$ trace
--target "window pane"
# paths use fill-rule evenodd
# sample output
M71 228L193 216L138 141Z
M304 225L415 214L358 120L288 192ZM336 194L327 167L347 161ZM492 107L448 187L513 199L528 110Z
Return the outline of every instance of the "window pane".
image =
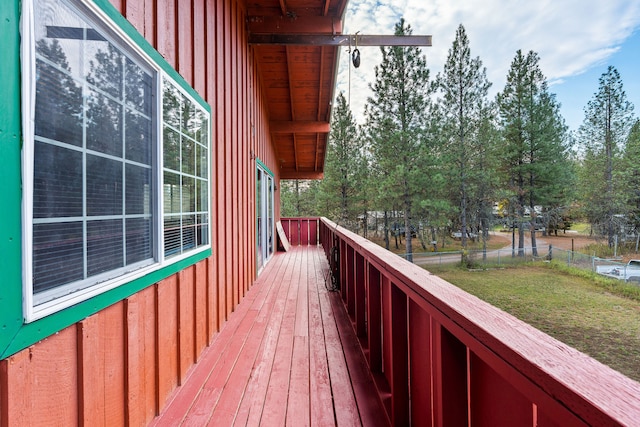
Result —
M196 187L197 185L196 193L198 196L196 210L199 212L208 211L208 196L209 198L208 189L208 182L201 180L196 180Z
M150 219L145 218L126 219L126 264L128 265L145 260L150 259L154 256L152 252L153 244L152 223Z
M126 100L127 106L133 108L148 117L152 116L153 86L153 78L151 74L147 72L128 58L126 60Z
M125 122L126 126L126 159L149 165L151 163L152 147L152 120L139 114L134 113L127 109Z
M82 91L80 86L67 74L38 60L36 67L37 78L36 82L35 129L35 135L77 146L82 146ZM59 60L65 62L64 54L60 52L62 56ZM55 49L55 40L51 45L50 49Z
M197 215L198 222L197 223L196 233L197 245L205 245L209 243L208 215L204 214L205 215Z
M183 216L182 223L182 236L183 250L194 248L196 243L195 220L195 215L187 215Z
M92 155L87 155L87 216L122 215L123 202L122 163L117 161Z
M165 256L173 255L179 253L181 248L181 233L180 224L181 222L179 217L165 217L164 222L164 242Z
M74 217L82 216L83 209L82 192L83 181L82 176L82 153L77 151L42 143L35 142L35 157L36 167L34 173L33 216L37 218Z
M152 188L152 173L151 168L146 168L128 164L126 167L126 195L125 193L126 207L125 212L127 215L142 214L151 214Z
M195 203L196 205L196 195L195 180L196 179L184 176L182 178L182 212L195 212L196 210Z
M195 175L195 142L188 138L183 137L182 142L182 173L191 175Z
M198 119L198 127L196 130L196 135L195 139L199 142L206 147L208 147L208 121L206 117L205 112L199 109L197 113Z
M164 127L163 135L164 139L163 148L164 152L163 156L164 168L170 169L176 171L180 171L180 134L168 127Z
M83 61L82 50L87 37L86 30L88 25L73 12L58 0L39 0L34 3L35 21L36 54L51 61L62 69L67 70L77 80L83 79ZM95 32L91 32L90 36L96 36Z
M117 100L122 100L123 56L119 49L107 41L103 39L105 41L93 40L85 43L85 58L87 62L85 67L89 72L86 78L87 82L110 95Z
M33 225L33 285L34 293L38 293L65 283L83 279L84 270L83 255L83 231L82 222L68 222L70 223L39 224Z
M186 97L187 96L182 95L181 108L182 108L181 123L181 132L187 135L192 138L196 137L195 136L195 130L197 126L195 119L196 119L196 108L195 104Z
M169 82L165 79L164 86L162 103L163 107L163 119L164 123L173 127L176 129L180 129L180 125L181 103L182 97L179 91Z
M123 239L122 220L102 220L100 221L89 221L87 224L87 246L88 276L90 276L123 267Z
M196 176L206 179L208 178L208 156L207 149L197 143L196 148Z
M87 102L87 148L93 150L103 153L121 157L122 155L122 105L92 90Z
M181 213L180 194L180 176L177 174L165 171L164 174L164 214L173 213Z

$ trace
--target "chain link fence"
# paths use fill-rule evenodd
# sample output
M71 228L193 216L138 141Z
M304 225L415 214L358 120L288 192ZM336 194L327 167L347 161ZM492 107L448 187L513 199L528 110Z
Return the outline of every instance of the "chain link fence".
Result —
M555 248L551 245L543 247L538 247L536 251L531 247L517 249L508 248L496 250L475 250L444 252L420 253L413 253L413 263L427 268L431 265L448 265L464 262L471 267L475 266L479 268L509 266L535 261L548 262L552 260L565 263L570 266L595 272L613 278L627 281L640 283L640 263L636 265L628 265L614 259L607 259L569 250ZM399 256L406 258L406 254L400 254Z
M550 259L551 247L540 247L535 250L531 247L527 247L513 250L510 248L494 250L470 250L462 251L413 253L413 263L421 266L453 264L462 262L466 255L466 263L470 265L487 266L502 266L511 265L528 262L536 260L546 260ZM400 256L406 259L406 254L400 254Z

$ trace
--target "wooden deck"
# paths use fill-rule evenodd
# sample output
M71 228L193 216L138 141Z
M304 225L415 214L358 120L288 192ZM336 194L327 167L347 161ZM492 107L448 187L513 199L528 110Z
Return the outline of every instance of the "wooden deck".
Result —
M324 278L329 267L320 246L302 246L285 253L277 253L267 265L254 285L188 375L183 385L176 390L166 408L153 422L154 426L257 425L274 426L389 425L388 418L378 397L363 356L339 294L326 290Z

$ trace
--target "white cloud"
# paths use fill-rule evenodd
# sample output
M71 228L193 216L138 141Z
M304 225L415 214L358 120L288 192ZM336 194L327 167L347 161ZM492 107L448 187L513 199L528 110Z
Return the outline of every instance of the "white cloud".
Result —
M424 48L432 79L440 71L452 44L457 26L461 23L465 26L470 42L472 56L479 56L487 70L488 79L493 83L492 96L503 88L508 69L517 49L537 51L541 59L541 69L551 84L555 84L605 62L640 25L640 1L618 0L546 0L532 1L486 0L480 3L469 0L351 0L345 18L345 33L382 34L393 34L394 26L402 16L411 25L414 34L433 35L433 46ZM347 49L342 52L337 89L351 95L351 109L361 122L366 98L371 93L367 85L374 80L374 68L380 61L379 48L361 48L361 65L359 69L351 68L350 79Z

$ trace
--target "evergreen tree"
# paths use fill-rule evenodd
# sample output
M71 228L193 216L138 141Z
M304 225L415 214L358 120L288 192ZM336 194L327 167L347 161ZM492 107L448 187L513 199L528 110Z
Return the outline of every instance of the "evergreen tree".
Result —
M466 247L470 215L469 207L471 200L478 198L471 193L472 184L477 181L482 172L478 166L478 156L483 153L483 146L487 141L478 137L483 118L482 113L488 103L487 94L491 85L487 79L486 72L479 57L472 58L468 39L463 25L459 25L452 47L449 51L443 73L437 76L437 85L443 95L440 104L440 108L444 116L444 124L442 129L445 138L442 153L445 164L445 169L450 188L455 189L452 202L459 207L459 217L457 222L461 233L462 247Z
M322 202L320 197L322 181L317 180L284 180L280 181L281 213L281 217L312 217L319 216L326 210L326 206Z
M329 137L325 167L325 175L322 185L321 191L326 199L327 211L322 213L335 219L342 225L354 231L357 227L357 216L362 213L362 202L364 198L363 174L362 165L364 160L362 140L359 136L357 126L343 93L340 93L337 98L337 103L333 114L331 131Z
M524 219L527 209L531 217L529 221L533 254L537 255L535 232L537 221L537 206L545 205L562 193L563 173L567 167L566 127L559 113L559 105L552 94L548 92L546 80L539 66L539 56L532 50L525 56L518 50L509 70L504 90L497 96L504 137L503 158L502 167L506 186L509 190L512 208L518 223L519 232L518 245L518 256L524 256Z
M52 39L50 43L45 40L38 40L36 47L38 58L36 62L38 78L36 89L35 116L35 134L40 136L78 146L82 146L82 115L83 111L82 88L75 81L65 53L57 39Z
M489 230L493 217L493 204L497 191L497 177L495 173L499 156L500 140L498 127L496 122L497 114L495 103L488 103L480 109L479 114L480 119L478 124L477 135L478 142L474 165L476 179L473 190L474 198L474 208L482 239L485 259L486 257L486 244L489 237Z
M420 157L424 136L425 120L430 108L429 96L432 91L425 57L417 47L394 47L381 47L382 63L375 68L375 81L371 86L374 95L369 98L365 111L367 132L370 139L373 157L381 172L379 187L383 199L394 200L401 209L403 214L407 259L412 262L412 214L419 195L425 187L425 165ZM395 26L395 35L409 35L413 32L402 18ZM389 210L392 206L383 209Z
M636 120L630 131L625 147L622 166L621 186L625 195L627 223L633 230L636 235L640 230L640 120Z
M607 236L609 246L613 247L616 230L616 216L624 213L625 195L617 183L621 177L621 158L628 135L634 122L633 107L626 97L621 77L615 67L609 66L599 79L599 88L585 108L585 118L577 134L584 151L583 172L581 176L582 199L585 204L588 217L593 226Z

